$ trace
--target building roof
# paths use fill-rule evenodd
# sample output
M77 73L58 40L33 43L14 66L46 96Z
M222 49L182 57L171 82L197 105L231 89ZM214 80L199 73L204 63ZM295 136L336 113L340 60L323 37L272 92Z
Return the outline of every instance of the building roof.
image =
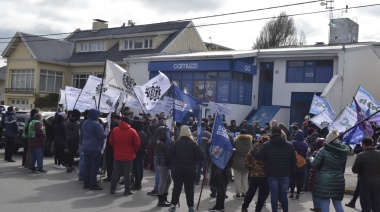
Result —
M2 66L4 67L0 67L0 80L1 80L5 81L6 79L6 66Z
M2 55L4 58L10 55L17 43L23 42L29 50L32 55L34 59L42 61L57 62L65 63L69 62L71 56L74 49L74 43L48 38L21 32L17 32L9 44L4 51Z

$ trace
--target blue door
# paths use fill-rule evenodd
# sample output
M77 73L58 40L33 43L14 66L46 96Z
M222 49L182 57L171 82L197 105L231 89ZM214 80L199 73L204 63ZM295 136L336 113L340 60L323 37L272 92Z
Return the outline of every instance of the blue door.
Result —
M272 62L261 62L260 65L259 89L258 98L258 109L262 106L272 106L272 102L273 82L273 69L274 63Z
M290 117L290 121L289 125L295 122L297 122L301 125L306 115L310 115L309 112L311 104L314 94L314 92L292 92L291 95L291 104ZM315 94L319 96L322 93L317 93Z

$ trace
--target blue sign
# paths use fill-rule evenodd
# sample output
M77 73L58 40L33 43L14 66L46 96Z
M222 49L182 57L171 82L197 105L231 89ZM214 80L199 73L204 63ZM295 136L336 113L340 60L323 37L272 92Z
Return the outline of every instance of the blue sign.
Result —
M183 61L161 62L150 62L148 66L148 70L151 71L229 71L230 69L230 61L228 60L208 60L206 61Z
M234 64L234 71L236 71L249 74L256 75L257 73L257 67L251 64L238 61L235 61Z

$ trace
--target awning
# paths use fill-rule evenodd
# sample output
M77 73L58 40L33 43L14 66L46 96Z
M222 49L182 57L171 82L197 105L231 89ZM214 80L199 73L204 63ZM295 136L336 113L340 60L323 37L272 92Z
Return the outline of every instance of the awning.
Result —
M261 106L257 112L249 119L248 123L252 124L253 121L257 121L260 127L264 127L265 123L268 123L277 113L281 107L279 106Z

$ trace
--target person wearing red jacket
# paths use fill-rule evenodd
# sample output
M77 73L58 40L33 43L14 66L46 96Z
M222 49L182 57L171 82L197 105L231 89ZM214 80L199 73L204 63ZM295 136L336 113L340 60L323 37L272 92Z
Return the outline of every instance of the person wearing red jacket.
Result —
M116 189L120 172L123 172L124 178L124 182L125 188L124 195L132 195L133 193L130 187L130 176L132 168L133 162L140 147L140 139L138 134L135 129L131 128L130 123L130 119L127 117L122 117L120 125L112 130L109 141L114 150L114 164L112 176L111 181L110 194L114 194Z

